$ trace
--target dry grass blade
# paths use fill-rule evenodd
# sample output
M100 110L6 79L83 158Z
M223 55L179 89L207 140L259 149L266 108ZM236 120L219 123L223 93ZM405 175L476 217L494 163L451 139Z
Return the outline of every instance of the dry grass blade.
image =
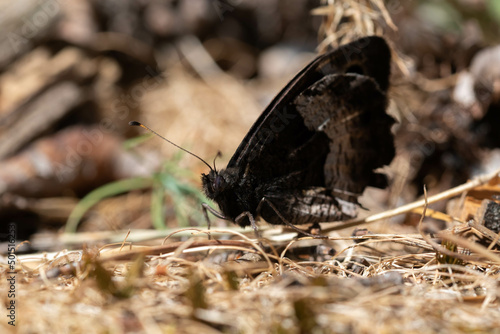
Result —
M324 21L320 29L324 39L319 47L320 51L329 46L337 46L352 41L361 36L372 35L382 35L383 27L386 26L393 30L397 30L384 4L381 0L353 0L341 1L323 0L324 5L315 9L310 12L314 15L319 15L324 17Z

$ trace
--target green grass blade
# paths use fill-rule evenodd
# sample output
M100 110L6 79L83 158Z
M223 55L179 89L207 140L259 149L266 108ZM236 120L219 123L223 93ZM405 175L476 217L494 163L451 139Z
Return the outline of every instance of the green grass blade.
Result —
M84 214L93 206L103 199L109 197L124 193L131 190L148 188L153 186L154 180L151 178L137 177L139 178L134 178L116 181L105 185L94 190L85 196L76 206L71 213L66 224L65 231L67 233L75 233L78 225Z

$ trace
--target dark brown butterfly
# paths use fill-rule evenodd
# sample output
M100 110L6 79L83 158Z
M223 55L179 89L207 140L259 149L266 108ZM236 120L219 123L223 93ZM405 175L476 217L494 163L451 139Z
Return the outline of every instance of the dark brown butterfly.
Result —
M241 226L254 225L253 218L261 217L271 224L285 224L292 225L342 220L356 216L358 205L357 199L368 185L383 188L387 186L387 178L373 170L390 163L395 153L390 127L395 121L384 112L387 104L386 92L389 85L390 61L390 51L384 39L373 36L360 39L318 57L297 74L274 99L257 120L241 143L225 169L218 171L211 168L209 174L202 174L203 187L207 196L218 204L221 214L210 208L206 208L220 218L231 220Z
M394 121L385 111L387 100L386 94L389 84L390 62L390 51L385 41L379 37L372 36L360 39L318 57L297 74L274 99L253 125L229 162L226 168L218 171L200 158L210 169L209 174L202 174L203 188L207 196L218 204L220 213L207 205L203 207L219 218L233 221L242 227L252 225L255 229L255 219L261 217L271 224L285 224L292 226L301 224L343 220L357 215L358 199L367 186L383 188L387 186L386 176L374 170L390 163L395 153L392 134L390 128ZM142 125L132 121L130 125Z

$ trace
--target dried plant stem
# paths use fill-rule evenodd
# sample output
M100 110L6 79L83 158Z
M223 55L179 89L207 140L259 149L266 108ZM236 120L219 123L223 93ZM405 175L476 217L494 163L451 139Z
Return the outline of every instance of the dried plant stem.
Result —
M106 262L121 261L129 261L135 258L139 255L158 255L175 252L180 247L182 247L185 242L175 242L167 245L144 247L138 250L123 251L109 255L105 253L101 254L101 259ZM246 249L248 251L252 251L251 245L247 242L236 240L195 240L189 242L188 248L205 247L230 246L242 248Z
M363 218L356 218L340 223L332 223L335 225L321 229L324 233L370 223L384 219L390 218L402 214L409 212L417 208L422 207L426 204L425 198L421 200L390 210L379 213ZM427 198L427 203L430 204L459 195L464 192L466 192L476 187L486 183L500 174L500 169L494 172L482 175L468 182L456 187Z

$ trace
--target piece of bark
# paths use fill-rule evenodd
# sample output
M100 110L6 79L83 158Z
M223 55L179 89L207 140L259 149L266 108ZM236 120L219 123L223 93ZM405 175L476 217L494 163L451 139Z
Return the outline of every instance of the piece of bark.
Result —
M71 109L75 107L83 101L83 94L80 88L71 82L62 82L50 88L39 96L39 97L24 109L22 120L15 123L4 131L0 137L0 159L4 158L12 154L25 145L41 133L49 128L56 122L66 115Z
M496 233L500 233L500 204L494 201L490 200L483 200L481 206L478 210L476 214L476 221L483 225L487 228L491 230Z
M457 198L448 202L447 209L447 213L459 219L464 222L474 219L479 224L483 225L484 218L487 206L487 204L498 200L496 196L500 194L500 177L495 177L488 183L470 190L465 198Z
M4 1L0 2L0 11L1 15L0 26L0 69L8 65L16 58L30 50L38 41L47 36L52 28L58 20L60 16L60 6L58 1L54 0L43 1L29 0L19 0L14 2L8 1Z
M94 75L98 71L96 61L90 59L84 55L84 53L76 48L68 47L53 55L43 46L32 51L27 55L17 61L4 73L0 77L0 95L1 99L0 110L0 115L2 118L2 125L9 126L20 118L23 113L18 111L23 108L34 100L49 87L63 81L70 81L79 83Z
M108 182L121 178L152 173L150 167L157 167L132 158L130 154L122 149L121 138L104 129L97 127L88 127L76 126L64 130L52 136L41 139L37 141L20 154L0 162L0 194L11 193L26 197L80 196Z

